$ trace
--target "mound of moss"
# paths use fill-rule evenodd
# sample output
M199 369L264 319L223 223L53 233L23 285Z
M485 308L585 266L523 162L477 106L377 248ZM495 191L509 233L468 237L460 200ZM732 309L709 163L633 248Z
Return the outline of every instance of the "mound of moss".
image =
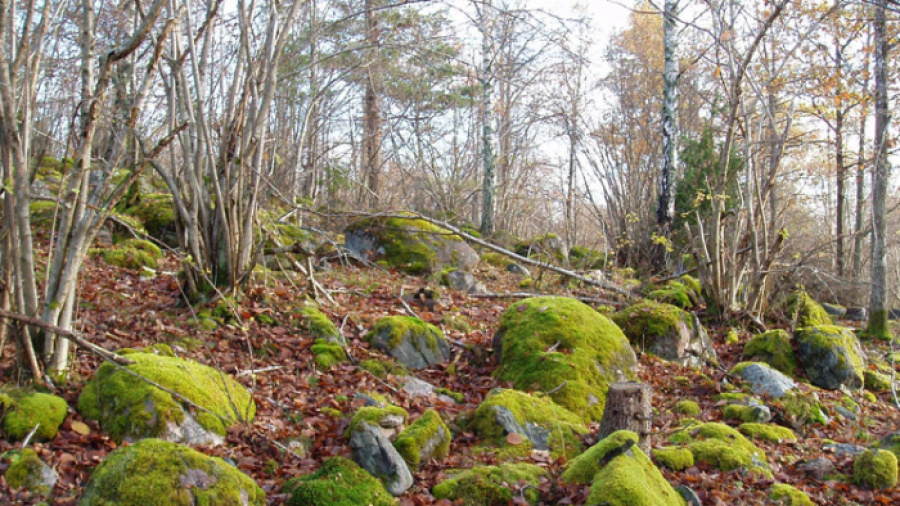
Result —
M682 309L690 309L696 306L701 299L699 291L695 291L681 280L671 280L663 286L650 291L647 295L648 298L657 302L673 305Z
M690 416L697 416L701 413L701 409L699 405L696 401L688 400L683 400L678 402L677 402L673 409L673 412Z
M421 219L393 217L371 217L358 220L350 224L345 231L345 240L347 249L361 254L374 253L389 265L413 275L428 274L439 272L446 267L454 267L466 271L478 262L478 255L461 237Z
M587 421L602 419L606 392L611 382L635 378L633 370L637 362L633 350L619 328L608 319L576 299L557 297L527 298L511 306L504 312L494 339L494 349L500 356L500 366L495 374L499 380L512 382L518 390L550 392L552 400Z
M774 484L770 491L769 498L774 501L786 506L815 506L815 504L804 491L787 484Z
M375 506L394 506L397 501L389 494L380 481L364 470L351 460L341 457L333 457L323 462L319 469L313 473L289 480L283 489L292 496L287 504L293 506L356 506L360 505Z
M128 239L113 246L94 250L107 264L123 268L135 270L140 270L143 268L156 269L158 260L163 256L161 249L150 241L138 239Z
M689 448L674 446L658 448L652 450L653 458L662 465L670 469L677 471L683 470L694 465L694 461L693 454Z
M788 420L797 425L817 423L823 424L827 423L827 418L824 410L822 406L816 398L810 395L799 392L788 392L785 396L773 402L775 407L781 410Z
M703 424L693 424L670 435L667 441L690 449L696 462L704 462L712 467L724 471L730 471L741 468L747 471L760 473L770 478L772 474L766 461L765 453L748 440L736 430L721 423L712 422Z
M612 319L622 330L632 345L665 359L691 366L699 366L707 362L715 362L716 354L706 331L689 313L673 305L649 301L642 301L612 315Z
M440 329L415 317L403 316L389 316L380 319L373 328L366 336L367 341L375 347L386 352L406 367L413 369L421 369L448 360L450 356L450 347Z
M133 445L117 449L108 455L94 471L85 487L85 491L78 506L140 506L158 504L191 506L196 505L265 505L265 493L251 479L236 468L219 458L207 456L185 446L156 439L145 439Z
M332 321L332 320L314 305L308 305L296 311L296 315L299 319L300 326L315 338L324 340L330 343L336 343L341 344L345 341L336 325Z
M24 439L35 427L39 425L34 437L38 440L50 440L55 437L60 426L67 416L68 406L65 400L60 397L49 394L36 392L29 392L13 387L5 387L0 392L0 415L2 432L7 440L14 441Z
M436 411L431 409L426 411L401 433L393 443L398 452L404 459L411 470L417 469L430 458L441 460L448 456L452 434Z
M311 350L314 356L314 362L320 369L325 370L329 369L334 364L345 362L348 360L346 352L340 344L335 343L331 343L323 339L317 339L315 344L312 345Z
M792 347L790 336L786 331L780 329L770 331L757 335L745 344L743 352L745 360L763 362L789 376L794 377L797 364Z
M863 371L864 379L864 385L866 389L875 392L886 392L891 391L891 375L881 373L876 371L867 370Z
M124 214L137 218L143 225L148 234L158 240L170 246L177 246L174 202L172 196L167 194L148 194L140 196L139 201L134 205L125 209Z
M893 488L898 483L898 460L894 453L886 450L870 449L859 455L854 462L853 477L853 482L862 487L875 490L883 490Z
M395 361L388 359L383 360L375 359L368 359L360 362L359 367L369 372L375 376L382 379L386 378L388 375L401 376L408 375L410 372L406 367L396 363Z
M11 463L4 476L10 488L24 488L35 495L46 496L50 494L58 479L56 472L41 460L34 450L29 448L18 452L11 452L6 456L10 457Z
M795 441L797 438L793 431L788 428L772 424L752 423L744 423L737 428L740 432L752 438L776 443L780 443L784 441Z
M797 355L811 383L821 388L832 390L845 386L852 389L861 389L864 385L865 355L858 340L850 329L832 325L819 325L800 328L794 336L798 344Z
M449 500L462 506L504 506L512 503L516 496L513 488L525 487L523 495L528 504L537 504L539 497L538 486L542 477L547 476L547 471L539 466L523 463L505 463L498 466L478 466L465 470L449 471L451 477L435 485L432 492L435 498Z
M588 432L582 419L549 399L538 397L514 390L501 389L491 392L477 408L472 423L472 428L489 442L501 446L506 444L506 435L517 434L523 438L522 453L527 453L530 449L549 450L554 453L566 455L576 455L582 446L578 437Z
M656 467L637 445L638 437L635 433L628 431L618 431L605 438L571 461L561 478L565 482L592 485L586 505L630 506L635 505L673 505L681 506L685 504L681 496L665 479Z
M118 442L149 437L160 437L184 442L195 436L207 438L209 442L220 442L228 427L240 421L251 421L255 415L256 406L249 392L231 377L212 368L192 361L170 356L127 350L122 350L123 355L134 362L127 369L177 393L204 410L191 409L178 398L107 362L102 364L94 377L84 388L78 400L78 409L86 418L98 420L102 428Z
M797 328L821 325L834 325L833 321L824 308L817 302L804 290L799 290L788 297L786 304L786 310L789 318L796 323Z

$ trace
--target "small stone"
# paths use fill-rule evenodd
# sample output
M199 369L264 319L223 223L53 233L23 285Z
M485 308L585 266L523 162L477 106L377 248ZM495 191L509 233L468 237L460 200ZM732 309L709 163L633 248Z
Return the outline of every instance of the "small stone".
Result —
M861 322L866 321L868 317L868 313L867 308L857 307L850 307L845 310L844 319L851 321L857 322Z
M688 506L702 506L702 503L698 495L690 488L684 485L679 486L675 487L675 491L679 493L686 502Z
M401 495L413 485L413 478L407 464L388 439L379 428L366 422L361 422L353 432L350 439L350 443L354 461L373 476L380 477L389 493L395 496Z
M788 391L796 389L797 385L791 378L763 363L742 363L735 367L732 372L737 375L750 384L754 393L759 394L765 394L777 399L785 396Z
M824 480L825 476L833 472L835 468L834 464L828 459L824 457L821 457L802 463L797 466L797 469L804 472L809 477L820 481Z
M866 448L861 446L844 443L835 443L833 444L829 444L823 445L823 450L834 452L836 456L840 458L848 456L856 456L866 451Z

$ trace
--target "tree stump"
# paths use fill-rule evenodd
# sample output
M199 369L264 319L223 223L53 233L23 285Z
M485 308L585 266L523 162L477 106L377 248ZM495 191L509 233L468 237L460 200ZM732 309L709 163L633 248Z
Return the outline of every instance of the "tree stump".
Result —
M612 383L608 388L606 403L599 431L599 437L603 439L617 430L628 430L636 433L639 437L638 445L645 453L649 455L651 444L650 437L652 422L651 400L652 390L649 385L632 382Z

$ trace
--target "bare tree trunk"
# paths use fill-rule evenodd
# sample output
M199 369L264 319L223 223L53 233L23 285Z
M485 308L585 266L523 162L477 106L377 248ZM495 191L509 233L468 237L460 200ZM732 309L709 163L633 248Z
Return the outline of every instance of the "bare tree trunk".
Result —
M382 133L380 128L382 123L380 101L377 88L380 84L380 29L376 9L378 0L365 0L366 41L369 46L367 68L365 78L365 89L363 103L363 172L365 179L364 192L362 202L368 203L371 208L377 205L379 194L379 178L382 165L381 152Z
M835 88L836 97L835 140L836 187L836 270L838 277L843 277L844 267L845 203L846 199L845 190L846 169L844 159L844 143L843 139L844 111L842 103L843 87L843 56L841 46L836 39L835 46L836 80L838 84Z
M607 392L606 403L598 434L600 440L619 430L627 430L636 433L639 437L638 445L648 456L651 448L652 412L652 388L645 384L627 382L610 384Z
M677 120L678 62L677 57L678 38L676 31L676 19L679 9L679 0L665 0L663 16L664 42L663 110L662 115L662 133L663 153L662 166L659 178L659 189L657 213L657 234L664 240L655 245L654 263L657 270L661 270L665 267L667 256L667 241L670 235L674 216L674 179L678 161L677 144L678 129Z
M859 132L859 140L856 171L856 191L853 256L852 261L853 277L855 281L861 277L862 263L862 254L864 234L862 233L863 227L865 204L864 200L865 188L865 165L866 125L868 117L869 101L868 97L870 72L868 72L870 61L870 52L865 52L864 77L861 94L862 94ZM869 35L867 42L871 42L871 31Z
M482 34L482 65L480 79L482 86L481 120L482 124L482 161L483 171L482 194L481 221L480 231L482 235L489 236L494 233L494 199L496 194L495 181L495 156L493 151L494 139L493 128L494 116L492 106L492 78L491 30L488 10L492 8L491 1L487 0L480 7L479 23Z

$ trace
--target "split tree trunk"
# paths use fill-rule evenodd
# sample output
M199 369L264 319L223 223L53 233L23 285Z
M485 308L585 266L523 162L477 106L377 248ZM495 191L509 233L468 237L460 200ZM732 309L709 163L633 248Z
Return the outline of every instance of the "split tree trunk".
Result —
M649 385L631 382L612 383L607 393L606 404L599 431L599 435L601 439L619 430L628 430L636 433L639 437L638 445L644 453L649 454L651 446L652 407L651 402L652 389Z

